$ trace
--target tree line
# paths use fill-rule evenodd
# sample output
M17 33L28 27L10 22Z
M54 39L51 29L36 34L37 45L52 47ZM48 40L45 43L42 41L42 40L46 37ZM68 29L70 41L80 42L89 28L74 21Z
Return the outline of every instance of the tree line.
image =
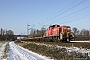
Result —
M89 30L85 29L79 30L75 27L73 28L72 29L72 34L73 32L75 36L90 36L90 28Z
M10 40L14 39L14 35L13 37L14 33L12 30L8 30L1 28L0 31L0 40Z
M71 32L75 37L76 40L89 40L90 38L90 29L86 30L88 29L83 29L79 30L78 28L74 27L71 29ZM39 30L40 29L31 28L30 32L30 36L44 36L47 29L43 27Z
M31 28L30 32L30 36L34 36L32 37L37 36L43 36L45 34L46 30L47 29L43 27L39 30L40 29Z
M79 30L75 27L73 28L72 29L72 33L74 34L75 38L75 40L90 40L90 29L83 29Z
M71 29L71 31L74 35L76 39L77 40L81 40L79 39L84 40L90 40L90 28L89 30L85 29L83 29L79 30L78 28L74 27ZM16 38L12 35L14 35L14 32L12 30L8 30L1 28L0 31L0 40L10 40ZM38 37L43 36L44 36L47 29L48 28L43 27L39 30L40 29L31 28L29 35L34 37L35 36L40 36Z
M89 30L85 29L82 29L80 30L75 27L74 26L71 30L72 33L76 36L90 36L90 28ZM38 34L39 35L44 35L47 29L43 27L39 30L34 28L31 28L30 35Z

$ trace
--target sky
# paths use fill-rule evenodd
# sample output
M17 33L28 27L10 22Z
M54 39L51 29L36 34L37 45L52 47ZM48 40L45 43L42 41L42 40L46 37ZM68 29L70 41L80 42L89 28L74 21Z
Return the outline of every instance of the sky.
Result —
M71 28L76 27L80 30L81 29L90 29L90 0L0 0L0 28L1 28L14 31L14 34L27 34L27 23L31 26L28 26L30 29L33 25L33 28L37 29L41 29L41 27L49 28L47 27L50 25L57 24L62 26L65 25L71 26Z

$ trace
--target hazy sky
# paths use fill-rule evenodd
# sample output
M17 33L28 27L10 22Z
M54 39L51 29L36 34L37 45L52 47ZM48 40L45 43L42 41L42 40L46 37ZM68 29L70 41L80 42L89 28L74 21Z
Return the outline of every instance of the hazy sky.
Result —
M73 27L77 27L79 29L84 29L82 28L89 29L90 29L90 0L0 0L0 28L6 29L10 29L14 31L15 34L27 33L27 23L31 25L36 25L33 28L39 29L43 26L41 25L45 25L47 26L44 27L49 27L46 25L50 25L52 24L67 25L71 26L71 28ZM30 25L29 29L31 27Z

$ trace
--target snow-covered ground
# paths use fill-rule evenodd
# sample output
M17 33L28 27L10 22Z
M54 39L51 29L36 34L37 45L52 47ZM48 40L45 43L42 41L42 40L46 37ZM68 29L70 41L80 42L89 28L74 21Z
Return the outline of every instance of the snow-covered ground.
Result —
M72 42L89 42L90 44L90 40L88 41L69 41Z
M9 50L8 55L8 60L55 60L53 59L49 59L48 57L44 56L38 54L28 50L22 47L17 45L13 42L9 42L8 47ZM62 48L66 48L67 49L67 53L74 52L87 53L88 53L89 58L90 56L90 49L82 49L75 47L67 47L63 46L65 47L56 45L55 46L46 44L42 44L36 43L34 44L41 45L46 45L48 47L53 47ZM0 59L0 60L3 58L1 56L3 56L5 47L7 43L5 43L5 45L4 43L0 49Z
M90 58L90 49L87 49L75 47L71 47L59 46L55 46L58 48L66 48L67 49L67 53L74 52L79 53L77 52L82 53L87 53Z
M9 48L8 46L9 49L8 58L9 56L8 60L54 60L52 59L47 58L49 57L42 56L38 54L28 50L22 47L17 45L13 42L9 42Z
M0 60L1 60L3 55L4 55L4 50L7 43L7 42L1 46L0 49Z
M90 49L87 49L75 47L70 47L60 46L56 46L54 47L61 48L66 48L67 49L67 53L74 52L76 52L79 53L77 52L82 53L87 53L90 58Z
M66 48L67 49L67 53L73 52L77 52L78 54L78 52L83 53L87 53L90 58L90 49L87 49L75 47L67 47L63 46L53 45L41 43L35 43L34 41L34 44L39 45L44 45L48 47L52 47L59 48ZM31 41L30 43L32 43Z

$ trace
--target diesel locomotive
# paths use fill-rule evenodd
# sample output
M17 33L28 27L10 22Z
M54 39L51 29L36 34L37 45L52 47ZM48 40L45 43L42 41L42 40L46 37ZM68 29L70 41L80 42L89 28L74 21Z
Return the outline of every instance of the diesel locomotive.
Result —
M69 42L69 41L74 39L74 36L71 32L71 27L69 26L62 26L55 24L56 25L49 26L49 27L46 31L45 35L44 36L45 39L48 39L54 41L62 41L63 42L64 41Z

